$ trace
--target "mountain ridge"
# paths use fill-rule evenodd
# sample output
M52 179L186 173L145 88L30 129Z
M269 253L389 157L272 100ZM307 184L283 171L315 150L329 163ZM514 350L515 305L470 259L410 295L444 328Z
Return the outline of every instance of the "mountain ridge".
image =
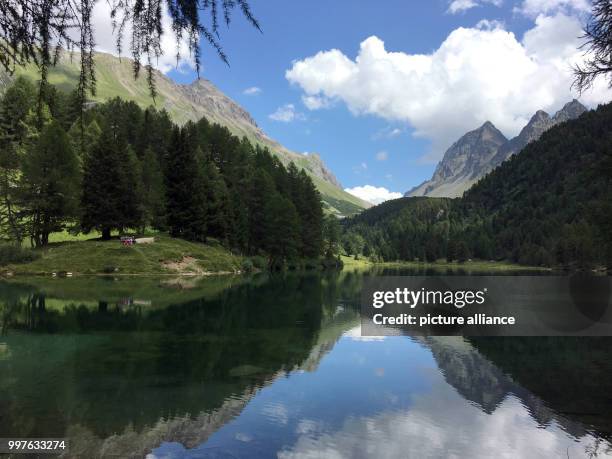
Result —
M553 117L542 110L538 110L523 128L518 135L508 140L500 133L505 140L496 147L495 151L491 152L491 145L474 136L482 131L499 132L490 121L485 122L480 128L467 133L455 142L445 153L442 159L438 164L431 179L424 181L404 194L408 197L421 196L454 198L460 196L489 172L520 151L531 142L539 139L543 133L556 125L578 117L588 110L575 99L565 104Z

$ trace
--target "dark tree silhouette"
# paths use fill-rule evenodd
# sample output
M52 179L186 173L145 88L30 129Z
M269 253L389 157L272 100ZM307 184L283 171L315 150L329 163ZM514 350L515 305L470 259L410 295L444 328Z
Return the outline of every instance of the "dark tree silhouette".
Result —
M586 40L582 47L585 51L587 58L583 65L576 65L574 68L575 79L573 85L581 92L591 87L595 79L601 76L608 79L608 85L612 88L612 0L593 0L592 15L584 30L584 35L581 37Z

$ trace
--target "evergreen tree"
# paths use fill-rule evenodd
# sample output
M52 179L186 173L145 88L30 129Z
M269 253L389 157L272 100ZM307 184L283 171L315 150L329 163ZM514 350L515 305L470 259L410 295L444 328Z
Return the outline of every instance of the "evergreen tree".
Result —
M8 235L13 242L20 244L24 236L24 228L15 204L16 196L20 174L20 165L23 145L26 140L25 123L27 117L35 105L35 88L28 80L19 76L12 85L8 87L0 101L0 228L4 234Z
M100 231L104 240L110 239L112 229L121 231L128 228L138 228L142 223L142 209L139 203L138 188L139 178L133 155L127 144L121 141L117 135L115 126L105 126L98 140L90 152L85 156L83 182L81 227L85 232L89 232L93 229Z
M322 235L323 233L323 212L320 195L312 181L302 169L298 176L299 189L298 195L295 199L300 206L296 205L301 219L301 250L302 256L309 258L316 258L322 253L323 243Z
M206 213L207 227L207 234L210 236L222 241L227 241L228 237L230 212L228 190L224 180L215 164L211 161L207 161L204 166L206 178L206 195L207 209Z
M465 241L460 241L457 245L457 259L459 263L463 263L467 261L468 260L470 256L468 247Z
M78 159L71 146L67 135L58 122L52 122L45 127L38 140L37 144L26 153L23 164L19 205L28 222L29 233L34 246L45 246L49 240L49 234L54 231L61 231L69 221L75 219L78 213L78 206L80 194L80 171Z
M452 262L457 258L456 251L456 246L457 248L455 241L452 239L450 239L447 244L446 254L446 258L448 262Z
M333 215L327 215L324 220L323 225L323 237L326 257L331 258L338 255L341 235L341 228L338 219Z
M142 188L141 186L143 207L144 211L143 216L143 226L149 225L157 229L163 229L165 226L166 202L166 195L163 172L157 156L149 147L145 152L141 165Z
M268 213L270 209L266 204L270 201L275 192L274 184L272 179L266 171L258 168L254 174L248 188L248 202L249 236L248 249L249 253L255 254L260 250L265 249L265 245L266 235L269 228L269 223L272 216Z
M166 156L165 169L167 224L173 237L179 237L195 241L206 241L206 215L207 211L206 198L205 177L195 141L192 122L187 125L182 128L175 127L173 130L169 150Z
M90 152L100 136L102 131L96 120L95 119L82 128L81 124L78 122L73 123L68 132L73 148L81 160Z
M279 269L283 267L285 262L298 256L299 232L299 219L295 207L289 198L278 193L274 193L265 205L266 222L262 222L265 229L264 240L264 249L269 255L269 265L271 269Z

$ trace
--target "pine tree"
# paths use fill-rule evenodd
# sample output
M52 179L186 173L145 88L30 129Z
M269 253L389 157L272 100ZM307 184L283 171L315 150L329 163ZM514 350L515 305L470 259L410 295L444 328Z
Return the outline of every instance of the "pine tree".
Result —
M225 242L228 238L229 224L229 198L227 186L216 165L211 161L206 161L204 166L206 178L206 194L207 210L206 214L207 228L207 234L212 237Z
M207 209L206 200L205 177L194 136L193 123L189 123L184 128L173 128L169 151L166 156L164 168L167 202L167 224L173 237L178 237L190 240L204 242L206 238L206 215Z
M327 215L324 220L323 225L323 233L325 252L326 258L333 258L338 254L341 234L341 228L338 219L333 215Z
M93 147L101 135L102 130L95 119L81 129L80 123L78 122L73 123L68 133L72 146L79 157L82 160Z
M115 229L121 231L128 228L138 228L142 223L142 210L139 204L138 188L139 180L139 170L134 160L133 154L125 143L119 139L113 126L105 126L98 140L89 153L85 156L83 182L81 227L85 232L89 232L93 229L99 230L102 234L102 239L107 240L111 238L111 231Z
M457 246L455 241L452 239L450 239L447 244L446 253L446 258L448 262L452 262L457 258L456 254L456 250Z
M32 242L37 246L43 246L48 243L50 232L61 231L69 220L75 219L78 213L78 208L80 193L80 171L78 159L71 146L67 135L58 122L52 122L45 127L40 136L36 145L27 152L24 158L20 188L20 207L28 222L29 232Z
M19 76L15 81L6 91L0 101L0 225L3 233L8 234L11 240L17 244L21 244L24 236L23 223L15 206L15 202L20 174L20 163L24 144L26 140L25 123L27 117L35 105L35 88L28 80Z
M248 202L249 234L248 251L253 254L257 253L259 249L266 249L264 244L268 227L272 217L269 213L270 208L266 206L275 193L275 187L272 178L265 170L258 168L254 174L248 188Z
M264 239L264 249L269 255L269 265L271 269L278 269L283 267L286 261L297 257L299 240L299 220L297 212L293 204L290 199L278 193L274 193L271 198L267 201L265 206L266 220L263 225L265 230Z
M469 250L466 243L464 241L460 241L457 245L456 250L457 259L459 263L463 263L467 261L470 257Z
M166 200L166 195L163 172L158 160L157 155L149 147L145 152L141 164L142 196L143 208L144 212L143 219L143 226L149 225L160 230L165 227Z
M249 224L248 203L242 191L241 193L241 188L235 188L229 191L230 195L230 203L229 218L231 231L230 232L230 246L244 252L248 249L249 237Z
M323 242L322 238L323 224L323 214L320 195L313 183L304 170L298 171L293 162L288 169L292 193L292 198L298 212L300 219L300 251L302 256L308 258L316 258L321 254Z

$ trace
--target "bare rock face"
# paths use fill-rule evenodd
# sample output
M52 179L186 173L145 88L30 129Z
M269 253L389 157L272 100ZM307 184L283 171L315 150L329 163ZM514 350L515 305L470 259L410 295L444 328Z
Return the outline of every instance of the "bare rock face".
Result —
M557 112L553 118L554 124L558 124L570 120L577 118L587 111L586 107L585 107L578 101L575 99L565 105L559 112Z
M454 197L460 195L481 177L482 171L487 168L500 146L508 141L505 137L491 122L487 121L479 128L466 134L453 144L446 152L437 167L431 180L425 182L407 193L406 196L430 196L434 197L449 196Z
M511 156L519 152L529 143L537 139L554 124L553 119L545 112L540 110L533 116L529 122L521 131L518 136L513 138L499 148L497 154L493 157L489 169L485 172L489 172Z
M528 123L517 136L508 141L489 121L480 128L466 134L449 148L435 170L432 179L424 182L406 193L407 196L459 197L482 177L513 155L517 154L531 142L539 139L543 133L555 125L577 118L587 110L579 101L573 100L567 104L552 117L542 110L535 113Z
M202 78L186 85L176 85L176 91L180 92L189 102L194 113L193 120L206 116L210 120L226 126L237 135L244 135L248 138L264 145L277 154L283 163L287 164L291 161L301 165L315 176L341 189L341 184L323 162L318 154L301 155L287 149L274 140L270 138L260 129L255 121L248 112L224 94L209 81Z

